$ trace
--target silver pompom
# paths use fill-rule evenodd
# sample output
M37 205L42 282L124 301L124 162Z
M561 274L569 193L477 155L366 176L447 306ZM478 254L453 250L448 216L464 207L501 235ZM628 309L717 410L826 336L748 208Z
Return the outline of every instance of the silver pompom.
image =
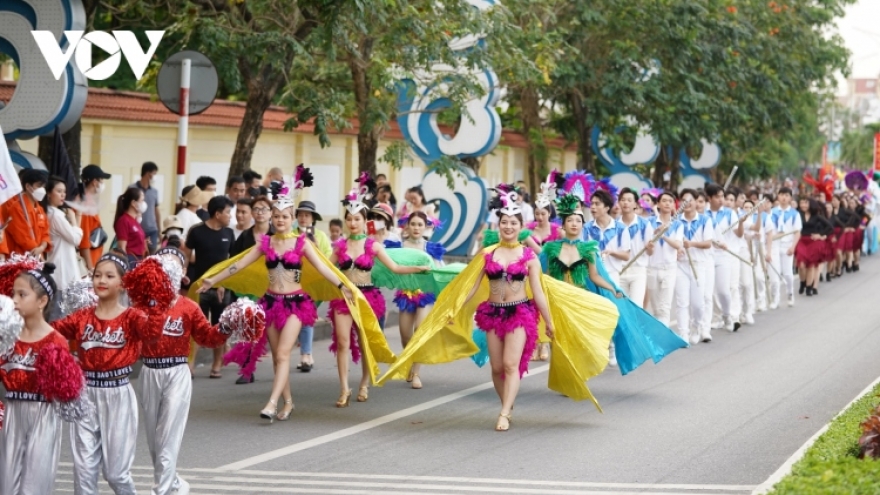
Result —
M12 299L4 295L0 295L0 355L4 354L13 348L18 339L24 324L22 317L15 309Z
M219 320L221 331L231 336L228 343L233 344L239 342L254 342L260 339L265 329L265 312L260 306L250 299L244 298L240 298L228 306L222 313Z
M179 260L175 255L165 254L161 256L157 256L157 258L160 262L164 271L169 278L173 292L177 293L180 289L182 280L184 276L184 270Z
M63 316L68 316L84 308L95 306L98 300L93 288L92 280L88 278L84 278L73 282L69 285L61 292L60 307Z
M56 413L64 422L78 422L87 417L91 416L95 410L94 404L89 400L85 388L82 393L78 398L68 402L54 402Z

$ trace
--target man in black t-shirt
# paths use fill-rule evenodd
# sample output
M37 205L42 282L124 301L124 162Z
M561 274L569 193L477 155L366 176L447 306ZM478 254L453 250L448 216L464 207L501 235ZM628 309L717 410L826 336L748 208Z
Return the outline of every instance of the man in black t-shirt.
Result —
M202 223L194 226L188 232L185 247L190 260L195 259L191 276L193 281L198 280L213 266L229 258L235 239L234 232L229 226L233 204L227 196L219 196L211 199L208 204L209 219ZM212 324L217 325L222 312L229 303L231 293L222 288L217 288L200 295L199 304L205 316L209 318ZM214 356L210 378L220 378L224 346L214 349ZM194 368L195 359L190 362L191 372ZM193 358L198 347L193 343Z

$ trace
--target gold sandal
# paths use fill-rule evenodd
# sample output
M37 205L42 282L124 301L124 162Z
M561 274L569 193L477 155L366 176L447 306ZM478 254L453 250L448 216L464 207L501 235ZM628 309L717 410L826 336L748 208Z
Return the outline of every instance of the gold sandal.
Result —
M499 414L499 418L497 422L496 421L495 431L504 432L508 431L510 427L511 421L511 413L505 414L501 413L503 414ZM507 423L506 427L502 427L501 422L502 418L506 419Z
M340 394L340 396L336 403L336 408L345 408L349 406L351 397L351 391L350 389Z
M364 386L359 388L359 392L357 396L357 401L360 402L367 402L369 397L368 391L368 387Z
M273 407L273 409L264 409L260 411L260 417L263 419L268 419L271 425L274 420L277 414L277 401L268 400Z

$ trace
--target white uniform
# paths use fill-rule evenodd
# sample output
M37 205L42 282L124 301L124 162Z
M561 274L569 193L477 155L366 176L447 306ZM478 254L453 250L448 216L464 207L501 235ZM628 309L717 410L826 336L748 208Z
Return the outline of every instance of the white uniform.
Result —
M675 291L678 268L677 257L677 250L662 239L655 244L653 254L648 258L647 277L647 288L650 306L654 316L668 327L671 322L671 310ZM682 223L675 219L669 229L665 232L664 237L680 242L684 236ZM659 229L662 225L658 217L652 217L651 221L653 230Z
M786 291L784 295L789 298L789 305L794 303L793 255L795 235L791 234L773 241L772 252L772 263L775 271L771 270L771 309L778 307L782 293L782 284L784 281ZM788 209L774 208L771 213L775 234L787 234L791 232L799 232L803 228L800 213L790 205ZM792 254L787 254L791 248ZM780 274L783 280L778 279Z
M641 255L620 277L620 287L638 307L643 307L647 284L647 271L650 258L646 255ZM627 225L624 221L620 221L627 229L630 239L631 258L639 253L654 236L654 228L650 221L636 215L631 225Z
M678 258L678 271L676 275L675 292L676 317L679 336L686 340L692 337L691 342L695 342L700 339L706 339L711 340L711 334L708 328L703 328L702 323L705 303L701 285L707 285L707 277L713 262L708 249L689 248L690 259L693 263L693 270L686 254ZM680 220L684 238L695 242L714 240L714 230L708 217L704 215L697 215L692 221L682 216Z
M592 240L598 242L600 253L607 249L623 251L629 251L631 242L628 229L620 222L611 218L607 228L603 228L594 220L588 222L584 229L584 240L588 241ZM610 276L615 284L620 284L620 272L625 262L613 256L605 256L602 260Z
M713 257L714 270L707 277L712 280L704 288L704 296L706 300L706 311L703 317L703 325L705 329L711 328L713 309L717 303L719 313L728 329L733 330L731 307L731 265L735 259L727 251L714 247L709 250ZM733 211L725 207L721 207L718 211L706 210L706 214L714 230L714 239L726 244L729 249L733 249L732 240L736 236L732 229L726 234L722 234L734 222Z
M756 265L760 264L753 242L754 238L760 235L760 232L756 233L751 230L757 217L753 214L748 216L744 222L743 238L740 239L738 254L745 259L751 261L753 266L751 267L741 263L740 272L738 298L739 306L735 306L734 310L739 310L734 314L739 316L739 322L751 324L754 322L753 317L755 310L755 295ZM741 216L746 211L741 211Z
M755 254L757 286L755 287L756 307L758 312L766 311L768 307L768 295L770 292L770 276L771 268L765 259L767 253L766 246L766 241L768 237L773 235L774 229L770 214L764 212L760 213L762 225L757 237L753 240L753 247ZM753 221L757 221L757 214L753 214Z

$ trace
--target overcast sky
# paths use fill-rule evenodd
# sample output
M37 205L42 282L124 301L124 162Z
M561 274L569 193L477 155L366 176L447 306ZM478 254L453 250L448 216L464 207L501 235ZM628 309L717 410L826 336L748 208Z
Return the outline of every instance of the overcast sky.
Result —
M839 33L844 39L847 47L851 52L852 76L859 78L880 77L880 0L858 0L857 3L847 8L845 17L838 22Z

